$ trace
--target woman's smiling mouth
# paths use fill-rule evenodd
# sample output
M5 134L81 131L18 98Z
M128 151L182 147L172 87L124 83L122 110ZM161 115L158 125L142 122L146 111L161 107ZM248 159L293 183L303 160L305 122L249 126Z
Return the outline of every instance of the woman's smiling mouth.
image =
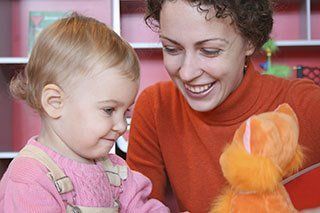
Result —
M208 84L200 85L194 85L184 84L184 87L186 92L188 96L195 98L202 98L206 96L212 89L216 81L213 82Z

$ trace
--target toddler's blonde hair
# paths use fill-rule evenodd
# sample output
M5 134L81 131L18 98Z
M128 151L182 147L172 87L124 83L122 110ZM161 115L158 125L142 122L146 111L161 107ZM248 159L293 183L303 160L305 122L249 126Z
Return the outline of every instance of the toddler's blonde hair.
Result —
M31 53L29 61L24 70L17 75L10 83L10 90L13 96L24 100L33 108L41 114L43 113L41 102L41 92L45 85L50 84L55 84L59 86L66 85L76 76L80 74L89 75L94 71L103 71L112 67L119 67L123 75L133 81L138 80L140 76L140 70L138 58L132 47L125 41L120 38L114 31L108 28L105 24L98 21L96 19L84 16L73 12L70 16L57 21L42 31L38 37Z

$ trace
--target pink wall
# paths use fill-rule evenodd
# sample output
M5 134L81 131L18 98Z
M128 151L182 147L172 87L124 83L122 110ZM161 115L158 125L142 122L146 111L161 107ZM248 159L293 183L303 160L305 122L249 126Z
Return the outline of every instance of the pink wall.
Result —
M141 4L141 3L137 5L134 3L128 3L124 4L121 4L121 35L127 40L131 42L159 42L158 34L154 32L148 28L144 21L143 4Z
M0 57L4 57L12 55L11 50L12 52L11 43L10 41L12 37L11 32L12 27L11 12L12 4L8 1L0 1L0 11L1 17L7 17L5 18L0 18L1 33L0 42Z
M40 130L40 119L38 115L30 107L25 104L25 102L19 101L13 101L12 106L12 128L13 132L12 139L12 146L14 151L19 151L25 144L28 139L32 136L39 134Z
M274 25L272 35L272 37L278 40L292 40L305 39L307 38L306 25L305 12L301 11L304 6L304 1L295 1L291 2L287 1L282 4L277 6L274 15Z
M320 1L318 0L312 0L311 3L311 9L312 7L311 13L311 17L312 39L320 39Z
M162 54L161 50L157 50L141 51L142 50L138 51L138 55L140 59L141 65L141 82L140 91L153 84L160 81L165 81L170 79L166 71L165 70L162 60Z
M12 120L11 116L12 112L11 105L12 105L11 100L8 93L8 89L7 85L8 81L5 75L4 71L1 66L0 69L0 137L0 150L4 150L8 151L12 149L11 141L12 139Z
M145 23L143 19L143 15L141 14L132 13L128 13L121 16L122 21L121 22L122 27L121 28L121 32L123 37L130 42L159 42L159 39L158 34L150 30Z

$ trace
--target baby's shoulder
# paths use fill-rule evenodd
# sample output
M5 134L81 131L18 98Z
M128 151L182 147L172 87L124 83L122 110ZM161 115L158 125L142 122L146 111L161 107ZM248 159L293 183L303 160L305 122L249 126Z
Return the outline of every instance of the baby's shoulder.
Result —
M8 168L5 174L5 176L9 179L16 182L24 183L28 183L43 179L43 178L48 179L47 175L48 171L44 165L43 165L38 161L34 159L27 157L15 157L17 158L13 159Z

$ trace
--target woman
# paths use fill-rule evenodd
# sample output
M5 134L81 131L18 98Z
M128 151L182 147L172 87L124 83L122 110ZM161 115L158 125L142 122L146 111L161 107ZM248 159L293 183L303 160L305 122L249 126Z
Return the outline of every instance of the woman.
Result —
M153 184L152 196L164 202L167 190L170 185L177 199L180 211L187 210L191 212L207 212L214 198L220 193L224 183L218 160L224 146L232 139L234 132L242 122L252 115L273 110L281 103L289 103L296 113L301 127L300 143L309 149L308 158L305 167L320 161L320 110L320 89L309 81L299 80L290 81L270 76L261 76L254 68L250 61L250 56L268 40L273 24L271 3L267 0L254 1L206 0L149 0L146 19L149 24L159 27L159 34L163 47L164 64L173 82L159 83L148 88L141 94L136 104L131 126L130 139L127 161L132 168L141 172L150 178Z

